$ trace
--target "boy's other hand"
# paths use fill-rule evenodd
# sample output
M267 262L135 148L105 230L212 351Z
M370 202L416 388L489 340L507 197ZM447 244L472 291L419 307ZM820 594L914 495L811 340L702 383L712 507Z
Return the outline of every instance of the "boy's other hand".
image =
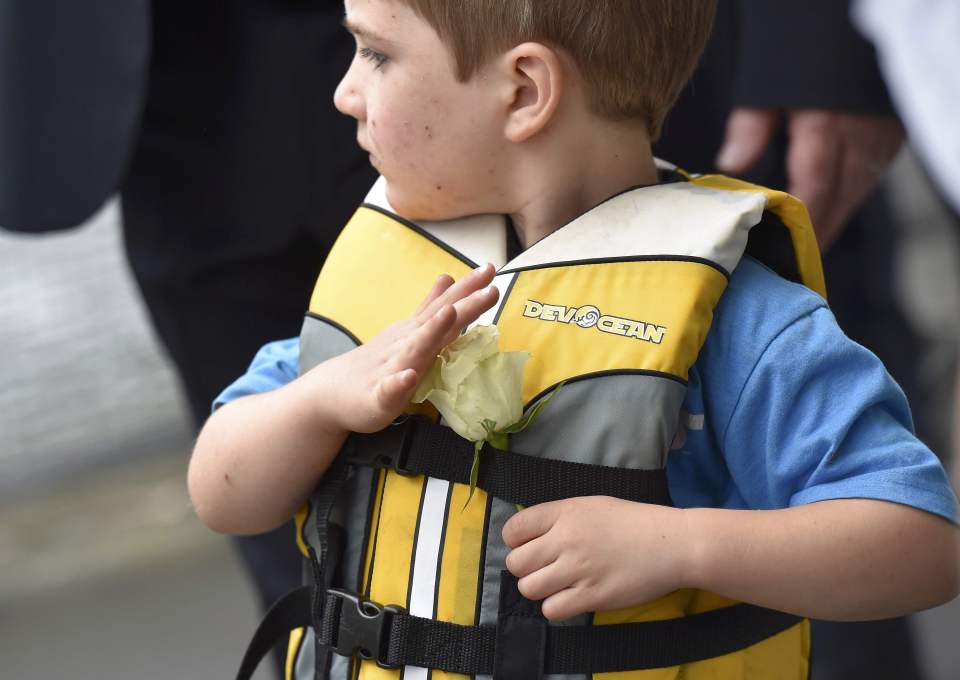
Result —
M496 303L500 292L491 284L495 273L493 266L488 264L474 270L456 282L447 275L441 276L411 317L392 324L368 342L346 353L321 364L306 375L319 383L325 400L324 409L334 427L342 431L375 432L385 428L404 411L421 379L429 369L442 348L454 340L464 328Z
M789 139L786 160L789 192L805 202L822 250L826 251L843 230L849 218L876 186L902 144L904 133L900 122L893 116L810 109L795 109L782 112L772 109L742 107L734 110L728 120L726 138L717 160L720 171L733 175L743 175L758 162L785 117Z
M652 601L685 585L686 550L690 547L684 545L683 512L674 508L642 504L608 497L595 496L576 498L533 506L516 514L504 525L503 538L510 550L505 565L519 580L519 591L530 600L544 600L542 610L545 617L553 621L564 620L584 612L612 610Z

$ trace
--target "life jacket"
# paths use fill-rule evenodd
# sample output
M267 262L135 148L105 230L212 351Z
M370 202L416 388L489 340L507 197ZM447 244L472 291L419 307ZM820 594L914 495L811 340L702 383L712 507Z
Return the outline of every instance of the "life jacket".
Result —
M571 679L640 680L775 678L785 680L808 676L809 626L806 620L686 588L644 605L583 615L561 624L547 623L536 604L522 599L504 564L508 550L500 537L505 522L523 505L582 495L609 495L644 502L670 504L665 475L666 458L677 430L688 377L709 330L716 305L745 250L758 248L786 274L826 296L819 253L805 208L789 195L721 176L682 176L682 180L629 190L612 197L507 262L507 222L503 216L481 216L444 223L411 223L390 210L381 180L342 232L320 273L301 334L300 373L373 338L390 323L410 315L440 273L460 277L484 261L497 265L498 304L477 321L499 326L501 351L530 351L523 383L524 409L530 409L561 383L565 385L529 428L509 438L509 452L483 450L476 492L468 503L473 446L439 423L430 407L411 405L409 416L377 435L352 435L297 520L297 543L311 565L309 583L272 613L273 629L301 626L291 634L286 677L381 680L433 678L493 677L497 680ZM267 650L274 632L255 639L244 665Z

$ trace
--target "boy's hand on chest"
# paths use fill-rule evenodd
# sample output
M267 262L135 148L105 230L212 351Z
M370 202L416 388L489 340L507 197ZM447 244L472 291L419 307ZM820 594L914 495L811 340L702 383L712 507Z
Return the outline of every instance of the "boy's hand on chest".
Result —
M463 329L496 303L499 293L491 284L495 273L491 264L473 270L456 281L445 275L440 277L412 315L392 324L368 341L349 351L325 361L303 376L319 397L313 401L321 405L330 430L341 432L376 432L386 427L403 412L412 399L417 386L430 369L441 349L457 338Z
M595 495L542 504L523 510L508 521L503 530L503 540L510 549L505 565L519 580L519 591L530 600L543 600L543 614L550 620L563 620L585 612L613 610L649 602L684 586L687 547L685 539L683 510L643 504Z

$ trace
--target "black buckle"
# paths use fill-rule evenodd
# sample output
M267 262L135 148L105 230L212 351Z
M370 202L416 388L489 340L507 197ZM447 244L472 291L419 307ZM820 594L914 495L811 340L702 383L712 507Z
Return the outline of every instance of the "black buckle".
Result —
M412 440L414 427L418 418L403 416L379 432L366 434L352 433L347 441L345 452L347 462L353 465L378 469L391 469L403 476L415 476L403 467Z
M336 642L331 649L341 656L350 657L357 655L360 659L375 661L381 668L394 669L402 666L388 664L383 660L387 650L388 636L393 615L406 613L402 607L391 605L380 605L343 590L332 589L327 592L341 600L340 615Z

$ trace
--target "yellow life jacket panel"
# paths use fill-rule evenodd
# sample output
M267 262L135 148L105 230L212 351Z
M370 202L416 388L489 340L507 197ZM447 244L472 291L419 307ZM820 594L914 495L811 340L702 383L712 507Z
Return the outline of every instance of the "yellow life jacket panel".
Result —
M758 224L791 250L788 267L803 283L825 296L819 253L805 208L789 195L720 176L695 176L682 181L628 190L602 203L507 262L506 218L486 215L446 223L414 224L393 214L385 198L382 179L340 235L319 276L301 336L301 373L372 338L389 324L410 315L440 273L461 277L480 262L494 262L500 299L478 322L498 325L501 351L525 350L532 354L523 379L525 409L533 407L563 381L565 385L531 427L509 438L510 453L496 454L521 467L542 462L558 480L572 477L566 465L582 465L585 480L601 479L612 468L637 490L641 474L662 475L677 427L688 375L708 334L714 309ZM456 634L481 635L523 618L504 617L504 607L517 607L518 616L533 616L505 573L502 527L516 511L515 502L478 488L472 500L463 476L410 473L399 460L342 467L336 499L319 490L297 517L299 547L316 562L327 562L313 610L335 607L343 611L338 648L355 656L328 655L310 627L297 630L291 638L287 677L341 680L448 679L486 676L475 669L459 673L410 665L402 669L382 667L382 651L363 648L383 642L353 630L402 611L403 617L454 624ZM546 660L514 662L501 658L508 643L501 629L495 663L499 680L560 668L588 669L544 676L566 680L738 680L742 678L802 679L808 675L809 627L805 620L785 618L702 591L684 589L642 606L580 616L559 626L542 622L515 631L516 640L538 640ZM551 665L558 639L575 646L582 630L645 622L664 622L693 641L730 637L726 647L669 666L604 672L610 666ZM768 623L770 632L757 639L724 631L694 636L708 611L725 628L737 629L740 612ZM498 494L524 494L500 479ZM411 414L437 418L429 407L410 407ZM325 588L343 589L323 603ZM353 445L363 452L365 439L352 437ZM343 536L333 553L328 537ZM321 632L328 646L338 633ZM429 638L422 646L441 644Z

